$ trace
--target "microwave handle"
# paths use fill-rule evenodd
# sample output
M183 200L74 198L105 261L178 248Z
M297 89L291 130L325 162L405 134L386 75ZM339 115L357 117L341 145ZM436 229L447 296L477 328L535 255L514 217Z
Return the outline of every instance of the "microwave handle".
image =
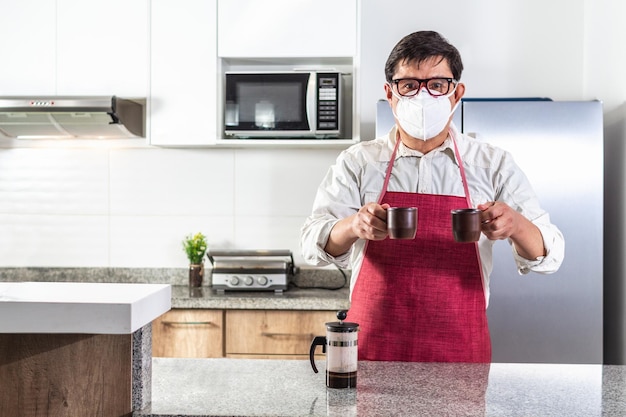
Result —
M309 77L307 89L306 106L306 114L310 125L309 127L311 132L316 132L317 128L317 110L316 106L317 96L317 80L318 74L314 72L311 72Z

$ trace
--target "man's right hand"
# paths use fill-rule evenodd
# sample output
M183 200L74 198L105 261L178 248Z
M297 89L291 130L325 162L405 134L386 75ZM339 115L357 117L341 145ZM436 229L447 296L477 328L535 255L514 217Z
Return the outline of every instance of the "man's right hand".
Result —
M388 234L386 221L387 217L386 209L389 208L389 204L380 205L376 203L369 203L360 208L358 212L337 222L331 231L328 241L325 247L325 251L332 256L338 256L347 252L350 248L358 239L373 240L382 240L386 238Z
M352 233L358 238L369 240L382 240L386 238L388 234L387 225L387 213L386 209L389 208L389 204L380 205L376 203L368 203L359 210L355 215L351 216L351 225Z

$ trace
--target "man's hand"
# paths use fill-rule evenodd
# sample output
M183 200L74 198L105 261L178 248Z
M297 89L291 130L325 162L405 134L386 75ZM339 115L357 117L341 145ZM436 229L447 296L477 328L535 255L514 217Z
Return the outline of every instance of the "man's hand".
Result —
M347 252L350 248L358 239L374 240L382 240L386 238L388 233L386 220L387 216L386 210L390 206L387 204L380 205L376 203L369 203L360 208L358 212L337 222L332 229L328 240L325 247L325 251L332 256L338 256Z
M352 217L351 224L352 233L358 238L369 240L382 240L386 238L388 234L387 229L387 213L386 209L389 208L389 204L380 205L376 203L369 203L364 206Z
M536 226L520 213L514 210L505 203L496 201L478 205L477 208L482 211L481 215L482 231L490 240L501 240L509 238L513 241L518 254L528 260L533 260L546 255L541 233Z

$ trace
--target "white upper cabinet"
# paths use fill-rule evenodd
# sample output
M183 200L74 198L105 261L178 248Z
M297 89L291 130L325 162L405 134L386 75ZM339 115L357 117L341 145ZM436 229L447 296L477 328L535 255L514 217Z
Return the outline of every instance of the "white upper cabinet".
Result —
M148 1L106 0L89 1L79 0L57 0L57 33L57 95L116 95L122 97L146 97L148 92Z
M107 0L86 1L82 0L22 0L7 2L2 6L0 16L0 37L2 41L2 76L0 80L0 95L114 95L132 97L146 97L148 90L148 9L146 1Z
M216 4L215 0L151 0L151 59L150 70L151 74L150 111L150 144L166 146L186 146L214 144L217 136L217 99Z
M218 56L225 57L350 57L357 55L357 0L218 0Z
M50 95L55 94L55 78L56 74L55 61L56 46L55 39L56 26L55 15L55 2L47 0L4 1L0 9L0 33L2 58L0 84L0 95L27 95L31 94Z

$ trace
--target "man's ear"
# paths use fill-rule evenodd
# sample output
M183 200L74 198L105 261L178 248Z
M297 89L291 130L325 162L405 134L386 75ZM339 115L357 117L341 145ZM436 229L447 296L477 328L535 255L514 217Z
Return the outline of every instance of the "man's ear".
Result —
M391 101L393 97L392 91L392 87L387 83L385 83L384 86L385 94L386 98L390 105L391 105Z
M459 102L464 95L465 93L465 85L462 83L458 83L456 88L454 96L455 98L455 104Z

